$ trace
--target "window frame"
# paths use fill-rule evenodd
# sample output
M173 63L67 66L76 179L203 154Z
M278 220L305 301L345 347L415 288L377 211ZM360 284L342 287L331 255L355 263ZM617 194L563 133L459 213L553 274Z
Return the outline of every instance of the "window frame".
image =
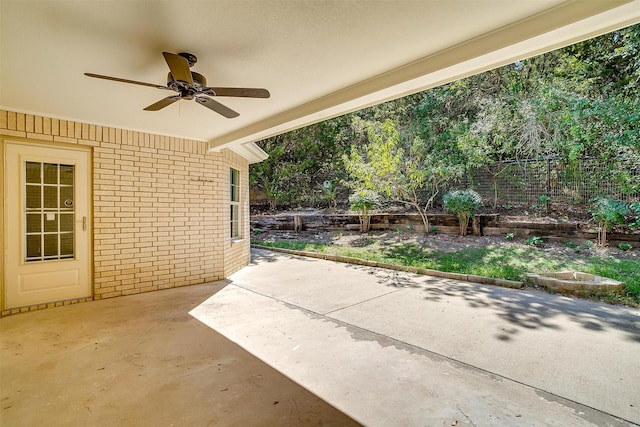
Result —
M229 188L230 192L229 198L230 214L229 220L230 232L230 237L232 241L242 239L241 220L240 222L241 214L241 205L240 198L241 194L240 181L240 171L231 167L229 176L230 182Z

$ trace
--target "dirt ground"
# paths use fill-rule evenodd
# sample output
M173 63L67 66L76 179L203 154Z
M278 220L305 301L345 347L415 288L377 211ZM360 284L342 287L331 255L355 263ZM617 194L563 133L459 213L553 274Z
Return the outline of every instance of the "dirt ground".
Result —
M265 241L271 242L296 240L345 246L362 247L376 243L383 246L412 243L419 246L445 252L455 252L466 249L491 246L496 247L516 247L521 246L534 247L527 244L525 239L516 237L511 240L506 239L505 236L459 236L444 234L432 234L426 235L407 230L397 231L373 231L365 234L353 231L304 231L297 233L290 231L261 230L259 234L255 234L252 238L254 242ZM615 246L599 247L593 243L577 242L571 243L567 240L543 239L543 243L535 248L541 251L558 256L566 256L578 259L584 257L594 257L624 259L640 259L640 248L636 247L630 250L624 251Z

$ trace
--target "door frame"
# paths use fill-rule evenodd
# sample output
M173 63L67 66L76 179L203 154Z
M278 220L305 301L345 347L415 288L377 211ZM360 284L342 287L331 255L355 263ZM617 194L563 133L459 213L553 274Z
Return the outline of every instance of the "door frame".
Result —
M2 232L0 236L0 279L0 308L2 312L15 309L7 309L5 275L6 251L8 251L7 220L9 200L6 199L6 192L5 173L7 164L5 149L6 143L10 143L34 147L42 147L66 150L81 151L87 153L88 157L87 172L88 181L87 185L88 189L87 194L88 233L87 276L89 283L89 293L88 298L94 297L94 236L93 219L94 215L93 192L93 147L81 145L37 140L26 138L0 135L0 161L2 164L2 171L0 175L0 229ZM42 303L33 305L37 306L50 303Z

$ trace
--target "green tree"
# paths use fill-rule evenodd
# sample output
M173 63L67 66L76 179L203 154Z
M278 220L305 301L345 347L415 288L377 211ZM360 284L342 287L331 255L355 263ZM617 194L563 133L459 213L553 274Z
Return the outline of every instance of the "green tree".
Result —
M360 122L355 125L360 126L366 131L368 143L363 146L352 146L351 153L343 157L345 167L350 176L352 187L378 191L391 201L411 206L419 213L426 233L430 229L426 210L438 193L438 189L441 184L462 174L463 168L450 162L448 158L430 147L421 138L412 136L402 137L395 123L388 119L384 123L374 122Z

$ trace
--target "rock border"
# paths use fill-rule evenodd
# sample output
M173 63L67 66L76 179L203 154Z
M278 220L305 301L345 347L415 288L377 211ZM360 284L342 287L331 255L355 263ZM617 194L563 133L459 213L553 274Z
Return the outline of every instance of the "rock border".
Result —
M471 283L492 285L515 289L521 289L525 286L523 281L517 281L466 274L445 272L436 270L390 264L350 257L318 253L317 252L303 251L252 244L252 248L267 250L289 254L314 258L363 266L381 268L398 271L462 281L472 282Z
M608 293L608 292L623 293L625 288L625 283L609 278L576 271L561 271L548 273L536 274L530 273L525 275L525 283L541 286L553 290L568 294L572 294L580 296L584 294L596 296Z

